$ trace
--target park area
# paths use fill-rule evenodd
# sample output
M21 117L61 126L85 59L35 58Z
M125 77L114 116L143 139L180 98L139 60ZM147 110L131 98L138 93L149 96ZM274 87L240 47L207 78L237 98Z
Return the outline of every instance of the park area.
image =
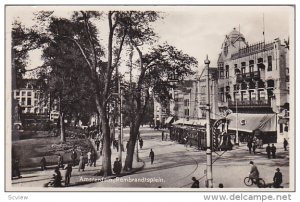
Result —
M71 153L74 148L78 155L81 153L85 154L91 149L93 149L93 146L89 139L83 135L79 133L78 135L73 135L69 133L66 139L66 142L62 143L60 141L60 137L56 136L45 136L39 135L38 137L34 136L29 139L25 139L13 142L12 147L12 154L14 157L19 159L19 164L21 169L28 168L35 168L40 166L40 162L43 156L45 158L48 166L52 166L57 165L58 154L62 155L65 163L71 162ZM39 133L43 133L42 131Z

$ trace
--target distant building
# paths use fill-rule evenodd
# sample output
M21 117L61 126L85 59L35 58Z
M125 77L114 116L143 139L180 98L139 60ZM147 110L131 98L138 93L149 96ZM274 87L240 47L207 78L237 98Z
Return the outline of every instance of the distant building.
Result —
M13 98L18 101L19 106L23 114L49 114L49 108L50 110L49 103L50 105L48 98L45 97L41 92L38 87L35 79L24 79L23 86L22 86L18 89L14 89L13 92Z

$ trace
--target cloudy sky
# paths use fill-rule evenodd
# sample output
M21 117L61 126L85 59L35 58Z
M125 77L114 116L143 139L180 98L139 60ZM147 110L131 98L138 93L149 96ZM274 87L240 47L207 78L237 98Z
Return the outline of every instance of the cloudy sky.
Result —
M118 7L118 9L137 9L142 10L144 9L162 11L164 19L157 22L154 27L160 38L161 43L165 41L197 59L199 63L199 68L203 67L203 62L207 54L211 62L211 66L216 66L216 61L226 34L228 34L234 27L238 30L240 26L240 32L244 35L249 44L261 41L263 41L263 23L264 21L266 43L278 37L283 41L293 34L294 12L293 7L283 6L184 6L174 6L170 7L162 6L154 7ZM29 26L35 24L32 20L34 12L40 10L55 10L55 15L63 17L69 17L72 10L108 10L112 7L71 7L61 7L25 7L7 8L7 20L10 21L17 18L22 22ZM39 56L39 50L31 53L29 68L33 68L41 64L41 60ZM107 22L103 21L99 27L100 31L107 27Z

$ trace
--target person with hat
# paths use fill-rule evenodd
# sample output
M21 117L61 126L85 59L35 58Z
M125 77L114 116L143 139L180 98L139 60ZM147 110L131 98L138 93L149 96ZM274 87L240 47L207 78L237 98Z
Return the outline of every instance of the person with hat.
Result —
M117 157L114 163L113 170L117 176L118 175L121 173L122 167L121 163Z
M192 177L193 183L191 187L192 188L200 188L199 184L199 180L198 180L194 177Z
M255 162L251 161L249 163L251 166L250 175L249 173L249 178L253 180L254 178L256 181L256 183L259 177L259 172L257 166L253 163Z
M282 173L281 173L279 168L277 168L275 174L273 178L273 183L274 181L273 186L275 188L280 188L280 186L282 182Z

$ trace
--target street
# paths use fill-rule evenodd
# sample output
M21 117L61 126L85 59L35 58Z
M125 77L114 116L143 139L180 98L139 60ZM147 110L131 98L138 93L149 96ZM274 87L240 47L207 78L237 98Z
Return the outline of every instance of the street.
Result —
M96 172L100 170L101 166L101 157L97 162L97 167L86 167L85 172L77 172L77 166L73 168L71 183L71 187L101 187L105 188L112 187L131 187L142 188L140 187L156 188L160 187L165 188L189 188L192 183L191 177L196 177L200 182L200 188L205 188L205 183L206 155L205 151L200 151L192 147L186 147L182 144L179 144L170 140L162 141L161 136L161 132L147 127L141 127L141 136L144 141L144 147L139 150L139 154L140 162L135 162L135 165L144 166L143 169L132 174L124 176L120 178L116 178L99 182L87 183L81 182L83 178L93 177ZM245 143L238 148L234 148L232 151L213 153L213 177L214 187L218 187L219 183L223 184L225 188L247 188L243 181L244 177L248 176L250 169L249 160L254 161L258 168L261 176L267 183L271 183L276 169L278 166L283 174L283 186L288 189L289 183L289 156L283 157L289 153L284 151L278 144L278 151L279 155L277 159L267 159L264 149L258 150L257 154L249 154ZM53 174L53 169L45 171L29 171L21 174L24 178L13 180L12 186L17 187L43 187L43 184L47 183ZM151 165L149 154L151 147L155 154L155 159L153 165ZM124 128L124 143L128 138L129 128ZM119 153L113 149L112 163ZM248 188L257 188L254 185ZM123 156L123 161L126 159Z

